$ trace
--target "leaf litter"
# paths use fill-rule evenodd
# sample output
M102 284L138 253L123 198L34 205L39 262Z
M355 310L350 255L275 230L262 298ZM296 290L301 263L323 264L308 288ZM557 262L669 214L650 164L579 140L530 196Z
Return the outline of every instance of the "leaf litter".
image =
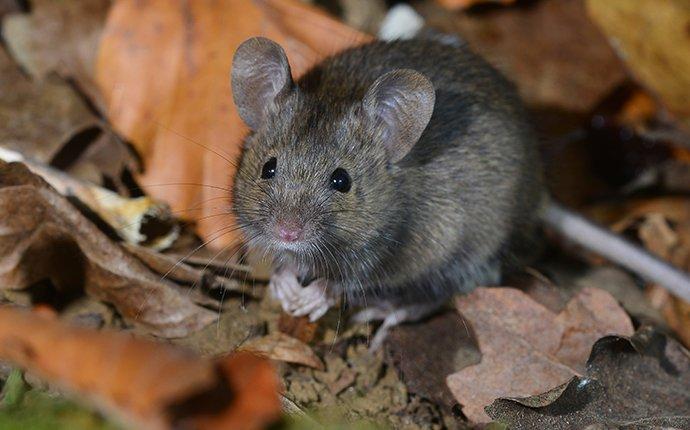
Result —
M524 399L535 416L524 413L519 402L498 399L486 412L481 408L501 396L541 395L559 405L581 405L566 381L591 380L584 389L610 384L607 375L622 375L637 366L626 348L607 349L606 373L595 379L585 359L611 333L633 334L627 311L635 322L664 320L682 339L687 327L684 304L653 286L646 286L647 299L634 279L618 269L601 265L602 261L568 251L581 261L556 256L537 271L507 281L508 289L484 290L456 301L473 304L393 330L382 354L371 356L365 346L373 327L346 325L348 313L336 310L315 324L281 315L280 308L264 297L266 273L251 256L235 252L232 235L201 246L232 221L226 216L234 159L245 131L231 104L227 76L234 47L249 35L264 34L285 44L297 75L320 57L369 38L310 5L287 0L229 2L213 9L203 2L54 2L34 0L24 14L0 2L5 42L12 55L3 58L0 86L22 93L6 105L7 116L19 111L26 120L0 129L0 146L20 152L29 167L54 185L58 193L26 172L0 189L0 205L15 216L1 222L22 240L7 235L1 260L9 283L2 284L5 301L53 305L61 319L86 327L129 329L132 336L176 336L169 341L215 358L242 348L257 350L270 357L283 381L286 410L305 416L305 410L324 423L335 417L348 423L362 419L395 428L470 428L489 417L519 428L545 419L538 408L550 405ZM565 133L586 130L583 144L594 140L588 121L612 100L612 132L633 130L642 148L653 139L663 139L663 158L639 151L622 138L622 148L643 161L607 159L611 171L625 171L626 188L617 183L605 189L624 202L605 214L613 228L636 236L653 251L682 265L689 212L683 197L665 197L641 204L629 195L656 185L655 193L688 191L682 176L690 157L682 145L688 138L680 128L685 110L658 88L661 72L643 56L615 58L629 46L611 47L606 38L619 31L609 13L592 18L592 2L541 0L528 4L479 4L473 1L447 2L470 9L441 17L430 2L415 2L428 24L459 33L513 79L534 112L548 151L557 152ZM122 233L122 225L95 209L102 198L75 194L48 177L60 170L121 194L125 212L143 202L137 180L147 192L173 207L163 218L179 228L179 235L160 241L141 240L141 222L132 234ZM644 383L634 392L622 390L605 399L595 390L583 410L621 404L629 396L668 395L677 385L657 386ZM594 195L612 201L602 190L606 179L577 176L578 182L565 189L580 204ZM521 357L536 357L531 390L514 367ZM131 312L151 290L157 296L142 319ZM548 416L555 429L573 419L573 409ZM589 424L620 423L619 417L585 413ZM486 397L474 402L452 396L463 390ZM640 82L624 101L618 93L632 79ZM223 394L216 392L187 403L192 409ZM3 177L16 175L17 165L2 166ZM598 158L606 147L597 139L591 149ZM589 168L592 161L580 154L573 163ZM91 345L91 337L78 330L79 345ZM89 376L106 388L103 370ZM58 348L47 348L44 358L56 360ZM655 36L644 43L667 49ZM508 294L498 309L494 294ZM109 130L113 128L132 144L131 148ZM673 51L660 54L677 66ZM639 15L621 17L629 26ZM174 215L183 216L193 224L178 223ZM657 343L674 341L656 333ZM131 405L117 404L130 417ZM245 420L260 411L244 410ZM374 31L377 23L368 20L365 27ZM188 233L194 226L202 241ZM0 324L12 334L14 324ZM510 408L491 409L508 401ZM58 291L47 298L46 288ZM546 391L565 382L559 391ZM30 206L31 216L20 216ZM503 350L494 345L503 338Z

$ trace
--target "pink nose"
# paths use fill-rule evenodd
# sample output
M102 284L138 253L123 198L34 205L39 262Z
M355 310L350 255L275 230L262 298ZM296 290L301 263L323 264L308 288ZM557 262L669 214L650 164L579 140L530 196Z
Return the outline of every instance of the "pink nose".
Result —
M294 242L298 240L301 236L302 232L302 228L294 223L279 223L277 226L278 235L280 239L286 242Z

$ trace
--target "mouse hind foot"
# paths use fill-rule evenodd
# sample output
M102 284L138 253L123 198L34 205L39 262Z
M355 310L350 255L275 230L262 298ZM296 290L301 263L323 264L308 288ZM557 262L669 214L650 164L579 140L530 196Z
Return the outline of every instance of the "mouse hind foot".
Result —
M368 323L376 321L382 321L374 336L371 340L369 348L371 352L377 351L382 346L388 335L391 328L406 322L413 322L418 321L437 312L443 305L446 301L437 301L429 303L397 306L389 303L383 303L376 306L368 307L358 312L352 317L352 321L359 323Z

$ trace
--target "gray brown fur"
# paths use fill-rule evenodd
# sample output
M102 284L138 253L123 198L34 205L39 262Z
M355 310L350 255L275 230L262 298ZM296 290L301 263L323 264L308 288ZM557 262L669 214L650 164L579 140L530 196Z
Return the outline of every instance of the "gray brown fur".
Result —
M538 223L538 212L544 197L536 143L513 86L488 64L463 46L452 46L431 39L389 42L375 42L342 52L318 64L294 84L290 79L285 88L272 87L276 96L254 122L254 132L247 137L234 185L233 205L237 218L251 244L277 251L279 260L297 262L306 277L324 277L339 285L350 303L360 304L380 300L401 304L436 300L500 280L500 274L522 262L532 248ZM413 69L432 82L436 97L431 119L413 148L399 161L393 161L379 128L364 118L364 96L378 77L397 69ZM280 249L269 232L276 220L284 217L302 220L313 241L298 252ZM341 194L328 188L329 176L338 166L347 170L352 179L352 190ZM260 180L262 165L272 156L278 159L275 179ZM240 105L255 91L236 79L232 86Z

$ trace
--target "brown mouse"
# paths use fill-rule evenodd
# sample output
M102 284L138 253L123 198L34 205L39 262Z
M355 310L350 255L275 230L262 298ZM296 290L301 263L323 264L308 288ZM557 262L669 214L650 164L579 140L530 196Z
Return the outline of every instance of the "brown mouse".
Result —
M497 285L504 274L523 265L538 254L543 221L577 241L582 234L596 243L582 243L629 267L637 265L641 254L655 269L643 275L658 281L658 274L690 295L688 276L632 245L552 203L544 189L536 140L514 87L492 67L462 44L451 44L431 38L388 42L376 41L341 52L321 62L295 82L282 47L265 38L251 38L239 47L233 59L232 90L239 114L252 130L246 140L233 188L233 210L249 245L274 254L277 266L269 287L288 313L318 318L342 296L347 304L366 306L357 319L385 321L371 344L378 347L390 326L425 316L455 293L467 292L479 285ZM606 249L613 236L638 260L620 261L620 248ZM578 224L573 232L562 226Z

